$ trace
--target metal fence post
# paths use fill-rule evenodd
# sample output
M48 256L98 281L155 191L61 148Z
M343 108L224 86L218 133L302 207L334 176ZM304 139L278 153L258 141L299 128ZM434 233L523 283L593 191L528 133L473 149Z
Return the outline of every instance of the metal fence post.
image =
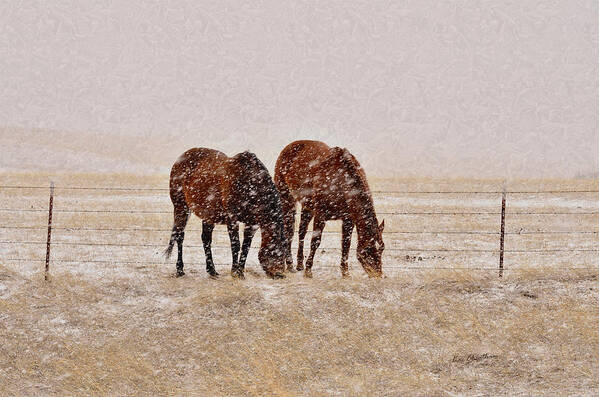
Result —
M504 182L502 193L502 198L501 221L500 241L499 264L499 275L500 279L503 275L504 263L504 250L505 228L505 220L506 198L506 186Z
M49 266L50 255L51 239L52 216L53 208L54 183L55 182L51 182L50 186L49 213L48 219L47 240L46 258L45 263L45 273L44 277L46 281L48 280Z

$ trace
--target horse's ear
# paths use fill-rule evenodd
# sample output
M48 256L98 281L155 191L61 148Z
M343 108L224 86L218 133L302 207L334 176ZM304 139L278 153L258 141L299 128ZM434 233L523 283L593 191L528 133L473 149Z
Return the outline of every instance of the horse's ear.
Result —
M385 225L385 221L383 220L379 226L379 232L382 234L384 230Z

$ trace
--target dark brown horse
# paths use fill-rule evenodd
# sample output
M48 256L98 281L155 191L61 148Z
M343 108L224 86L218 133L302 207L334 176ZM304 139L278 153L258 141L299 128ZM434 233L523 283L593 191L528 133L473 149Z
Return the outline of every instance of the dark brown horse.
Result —
M364 269L370 277L382 277L382 266L381 257L384 247L382 236L385 222L378 224L372 198L364 171L354 156L346 150L338 147L332 148L321 142L303 140L293 142L284 148L277 160L275 171L275 183L281 196L287 244L286 249L286 262L290 271L293 266L291 255L291 243L294 227L295 205L298 200L302 205L299 229L299 243L297 259L297 270L303 270L303 243L309 221L314 218L313 231L310 254L306 262L305 277L311 277L314 256L321 240L321 235L327 220L342 219L342 245L341 272L344 277L348 276L348 257L353 227L356 226L358 237L357 257Z
M174 208L174 224L170 240L164 255L169 257L176 241L178 246L177 276L184 276L182 254L182 248L186 223L191 212L202 219L202 239L206 260L206 269L211 277L219 276L214 267L211 250L212 232L215 224L226 224L231 242L233 264L231 273L234 277L243 278L244 267L254 233L259 227L261 231L261 247L259 251L259 260L268 277L282 278L285 264L285 242L281 204L278 192L266 168L254 154L246 151L230 158L220 151L204 148L194 148L185 152L173 165L170 176L170 195ZM243 244L239 258L239 221L245 224Z

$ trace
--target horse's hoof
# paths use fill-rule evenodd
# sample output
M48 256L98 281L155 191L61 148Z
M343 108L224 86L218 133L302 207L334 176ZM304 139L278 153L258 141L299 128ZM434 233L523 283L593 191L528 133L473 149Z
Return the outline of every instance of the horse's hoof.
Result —
M292 267L294 266L289 266L288 268L287 266L287 271L291 273L295 273L297 271Z
M367 274L369 278L380 279L380 278L384 278L384 276L382 272L368 272Z
M176 277L181 277L185 275L185 272L182 270L177 270L176 275Z
M350 277L349 273L347 272L342 272L342 278L345 279L349 279Z
M219 277L219 273L212 269L207 271L209 275L209 277L213 279L217 279Z
M233 279L237 279L241 280L245 279L245 277L243 271L231 271L231 275Z
M298 264L296 268L297 271L301 271L305 269L304 268L303 264Z
M283 273L279 272L274 272L276 273L267 273L268 277L270 277L272 279L284 279L286 277Z
M311 269L305 269L304 273L304 277L307 278L311 278L313 277Z

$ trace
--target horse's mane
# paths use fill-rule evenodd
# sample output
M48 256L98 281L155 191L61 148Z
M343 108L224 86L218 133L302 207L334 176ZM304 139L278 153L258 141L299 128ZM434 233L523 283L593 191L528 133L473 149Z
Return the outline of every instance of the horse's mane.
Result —
M372 201L369 186L364 172L361 166L357 160L346 148L335 147L331 149L330 160L342 165L350 177L351 178L353 187L358 189L362 192Z
M357 181L370 198L370 191L366 176L360 164L354 156L344 147L342 150L342 161L346 166L348 171L353 179Z
M245 151L233 157L233 161L235 161L242 173L239 182L242 191L248 195L247 200L255 205L254 208L264 208L266 213L264 214L269 222L281 226L281 230L276 232L282 236L283 230L282 231L283 220L282 207L279 193L266 167L253 152ZM261 189L261 191L250 191L255 188Z
M276 187L266 167L257 157L253 152L245 151L238 154L233 158L243 172L246 181L254 181L262 183L267 190L264 192L258 192L262 194L266 194L269 199L273 201L273 205L280 205L280 201Z
M355 157L345 148L334 147L331 156L343 166L350 178L350 184L351 194L347 192L349 200L355 203L355 208L360 208L361 212L367 217L372 217L369 221L373 223L372 227L377 227L376 213L374 208L374 204L366 176L361 166Z

